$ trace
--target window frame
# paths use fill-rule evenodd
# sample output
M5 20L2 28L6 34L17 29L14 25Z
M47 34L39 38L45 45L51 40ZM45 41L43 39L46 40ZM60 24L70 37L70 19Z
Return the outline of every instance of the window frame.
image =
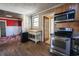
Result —
M40 22L38 14L37 16L32 16L32 28L39 28L39 24ZM38 25L36 26L35 27L34 22L38 22ZM38 21L34 21L35 18L38 18Z

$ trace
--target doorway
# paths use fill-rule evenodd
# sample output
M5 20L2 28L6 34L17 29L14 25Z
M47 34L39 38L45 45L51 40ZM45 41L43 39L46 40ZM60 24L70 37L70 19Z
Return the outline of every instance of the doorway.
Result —
M44 43L51 45L51 34L54 34L54 13L52 13L50 14L44 15L43 18L43 39Z
M0 21L0 37L2 37L6 36L6 30L5 25L5 21Z
M49 34L50 36L49 32L50 28L49 30L50 27L49 26L50 22L49 24L50 20L49 17L45 16L43 16L43 29L44 33L43 31L44 35L44 41L45 43L50 45L50 41Z

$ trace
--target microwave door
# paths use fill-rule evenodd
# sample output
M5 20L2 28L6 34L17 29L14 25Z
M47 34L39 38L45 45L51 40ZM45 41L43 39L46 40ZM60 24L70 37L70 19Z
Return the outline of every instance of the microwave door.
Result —
M57 21L63 21L67 19L67 15L65 14L61 15L55 17L55 21L59 22Z

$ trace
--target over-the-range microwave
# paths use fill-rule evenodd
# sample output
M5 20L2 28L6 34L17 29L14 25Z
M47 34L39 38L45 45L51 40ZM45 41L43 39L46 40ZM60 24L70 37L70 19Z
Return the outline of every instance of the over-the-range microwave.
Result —
M58 22L67 21L73 21L75 18L75 10L73 9L71 10L69 10L61 13L55 14L54 20L56 21L54 22Z

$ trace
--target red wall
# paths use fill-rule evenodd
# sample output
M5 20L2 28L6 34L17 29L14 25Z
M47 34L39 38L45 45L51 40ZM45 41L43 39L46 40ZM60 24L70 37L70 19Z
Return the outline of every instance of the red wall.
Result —
M17 24L15 23L18 23L14 20L7 20L7 26L16 26Z
M22 21L18 21L18 26L22 26Z
M0 18L0 20L6 20L7 26L22 26L22 21L9 19L7 18Z
M7 20L7 26L21 26L21 21L15 20Z

